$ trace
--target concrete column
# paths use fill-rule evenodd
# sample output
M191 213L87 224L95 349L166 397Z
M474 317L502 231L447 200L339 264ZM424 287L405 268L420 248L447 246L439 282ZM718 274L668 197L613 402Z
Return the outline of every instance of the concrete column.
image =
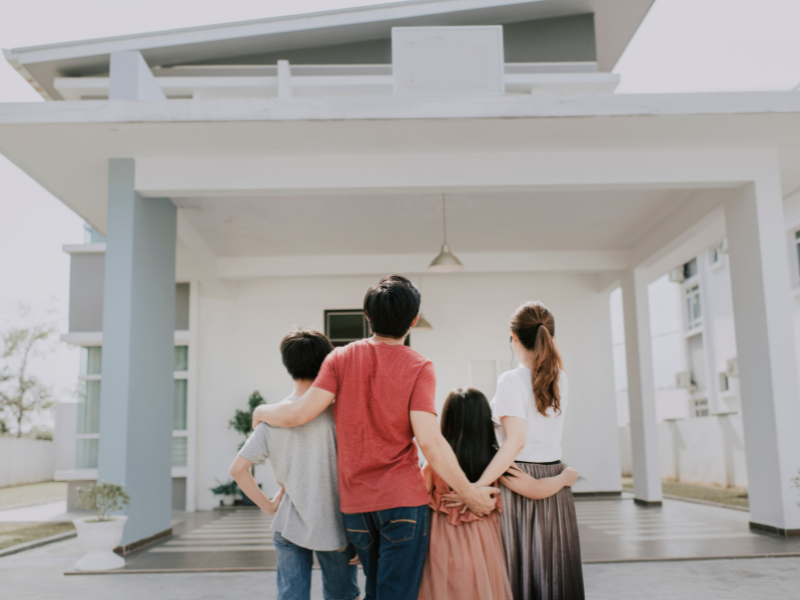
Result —
M127 546L170 529L172 484L171 473L175 299L175 262L177 219L176 207L167 198L143 198L134 189L135 160L131 159L110 159L109 164L109 187L103 321L103 378L102 382L99 463L99 479L124 485L131 498L130 505L123 511L129 518L121 544Z
M796 352L792 320L788 262L780 182L777 165L762 179L731 192L730 198L725 202L725 215L728 238L735 327L739 367L739 376L750 499L751 528L785 535L800 536L800 510L795 503L796 491L792 489L790 481L800 467L800 390L798 386Z
M656 423L655 400L647 279L642 271L634 269L623 273L621 280L623 302L629 404L631 427L632 459L635 503L646 506L660 506L662 502L658 440Z
M134 101L145 100L163 100L167 98L140 52L135 51L119 52L110 54L110 68L109 99Z

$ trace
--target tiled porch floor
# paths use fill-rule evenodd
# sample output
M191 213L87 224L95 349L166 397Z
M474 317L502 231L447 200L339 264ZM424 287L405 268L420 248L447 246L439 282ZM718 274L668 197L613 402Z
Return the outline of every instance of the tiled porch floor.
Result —
M748 525L749 513L745 512L666 499L662 508L640 508L627 496L619 499L590 500L582 499L576 501L583 560L585 564L620 562L778 556L800 556L800 539L791 539L751 532ZM243 509L196 513L174 527L174 537L128 556L126 567L114 573L158 572L243 571L274 570L275 558L269 517L255 509Z

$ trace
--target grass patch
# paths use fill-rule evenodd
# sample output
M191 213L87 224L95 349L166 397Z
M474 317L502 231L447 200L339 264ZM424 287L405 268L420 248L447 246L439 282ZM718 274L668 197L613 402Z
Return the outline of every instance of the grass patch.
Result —
M74 530L73 523L67 523L57 522L51 523L0 523L0 550L13 546L67 532Z
M683 498L700 500L740 507L749 508L749 501L747 489L735 489L693 485L664 481L662 484L662 492L669 495L678 496ZM622 477L623 489L629 491L633 491L633 479L629 477Z
M18 506L32 505L37 503L52 502L67 499L67 482L43 482L41 483L30 484L0 488L0 509Z

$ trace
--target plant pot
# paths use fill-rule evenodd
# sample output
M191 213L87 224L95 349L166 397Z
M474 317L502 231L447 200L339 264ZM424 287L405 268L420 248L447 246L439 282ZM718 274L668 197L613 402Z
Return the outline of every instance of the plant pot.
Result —
M78 518L72 520L77 531L78 541L82 548L88 553L75 564L76 569L82 571L103 571L121 568L125 565L126 560L112 551L121 543L124 527L128 518L127 516L118 516L106 521L97 522L95 516Z

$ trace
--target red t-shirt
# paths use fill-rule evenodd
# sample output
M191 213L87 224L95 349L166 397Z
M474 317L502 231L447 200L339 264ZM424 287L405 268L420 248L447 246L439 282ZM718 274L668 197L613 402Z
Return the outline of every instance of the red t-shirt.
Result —
M337 434L338 476L341 511L349 514L427 505L428 495L411 426L409 411L425 411L435 414L435 375L432 362L404 345L390 345L367 339L338 348L327 357L313 385L336 395L334 410Z

